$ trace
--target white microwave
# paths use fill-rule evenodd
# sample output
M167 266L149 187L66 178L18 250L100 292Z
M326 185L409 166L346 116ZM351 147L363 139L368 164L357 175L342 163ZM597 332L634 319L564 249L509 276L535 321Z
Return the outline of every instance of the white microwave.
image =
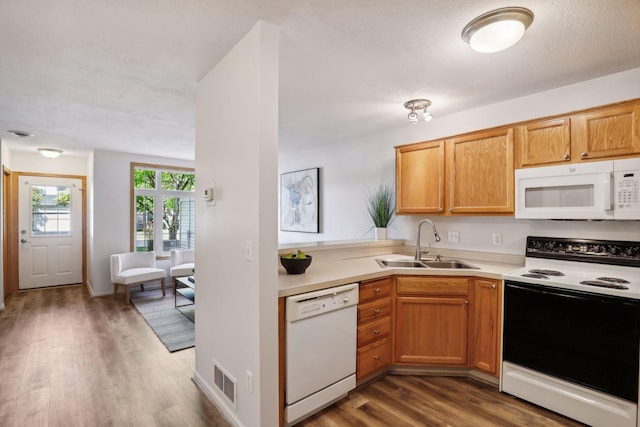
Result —
M515 218L542 219L622 220L640 220L640 158L627 159L522 169L515 170L515 196L516 205Z

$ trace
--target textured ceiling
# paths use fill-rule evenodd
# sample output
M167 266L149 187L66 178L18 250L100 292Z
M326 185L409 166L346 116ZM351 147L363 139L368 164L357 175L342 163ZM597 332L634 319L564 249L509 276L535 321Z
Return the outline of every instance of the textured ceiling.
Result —
M433 101L432 112L436 117L620 71L640 67L640 0L529 0L511 1L489 0L116 0L0 0L0 138L14 147L52 146L81 155L94 148L193 159L196 84L260 18L281 27L280 144L285 149L293 144L320 144L357 138L360 133L406 126L404 100L425 96ZM492 9L515 5L532 9L536 18L523 39L513 47L497 54L478 54L460 39L461 29L473 18ZM35 133L35 137L21 140L5 132L11 128Z

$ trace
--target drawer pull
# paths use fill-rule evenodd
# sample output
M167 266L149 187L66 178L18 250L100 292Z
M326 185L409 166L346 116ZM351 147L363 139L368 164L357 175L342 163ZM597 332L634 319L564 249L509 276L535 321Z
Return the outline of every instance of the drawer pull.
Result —
M376 308L375 310L374 308L374 314L378 314L380 313L380 309Z
M373 331L374 335L378 335L380 334L380 330L378 329L376 329Z
M494 284L492 284L491 287L491 289L495 289L498 287Z
M375 288L374 291L375 293L379 293L380 292L380 288L378 287L379 288Z
M373 358L374 358L374 360L378 361L380 360L380 356L379 355L375 355Z

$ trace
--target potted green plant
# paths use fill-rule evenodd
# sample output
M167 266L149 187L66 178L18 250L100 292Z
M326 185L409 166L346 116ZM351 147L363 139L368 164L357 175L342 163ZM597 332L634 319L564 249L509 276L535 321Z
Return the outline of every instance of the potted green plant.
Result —
M395 210L395 200L393 188L389 185L383 185L381 184L372 191L369 191L367 198L367 207L375 228L375 232L376 240L385 240L387 237L387 228L394 218Z

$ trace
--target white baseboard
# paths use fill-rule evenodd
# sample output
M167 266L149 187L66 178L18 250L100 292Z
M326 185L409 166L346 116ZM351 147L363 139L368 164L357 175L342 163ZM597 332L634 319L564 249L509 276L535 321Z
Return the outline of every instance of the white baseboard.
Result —
M226 420L237 427L243 427L242 422L238 419L234 413L230 411L230 408L226 406L222 400L206 382L199 374L198 372L194 372L192 380L209 401L211 401L222 413Z

